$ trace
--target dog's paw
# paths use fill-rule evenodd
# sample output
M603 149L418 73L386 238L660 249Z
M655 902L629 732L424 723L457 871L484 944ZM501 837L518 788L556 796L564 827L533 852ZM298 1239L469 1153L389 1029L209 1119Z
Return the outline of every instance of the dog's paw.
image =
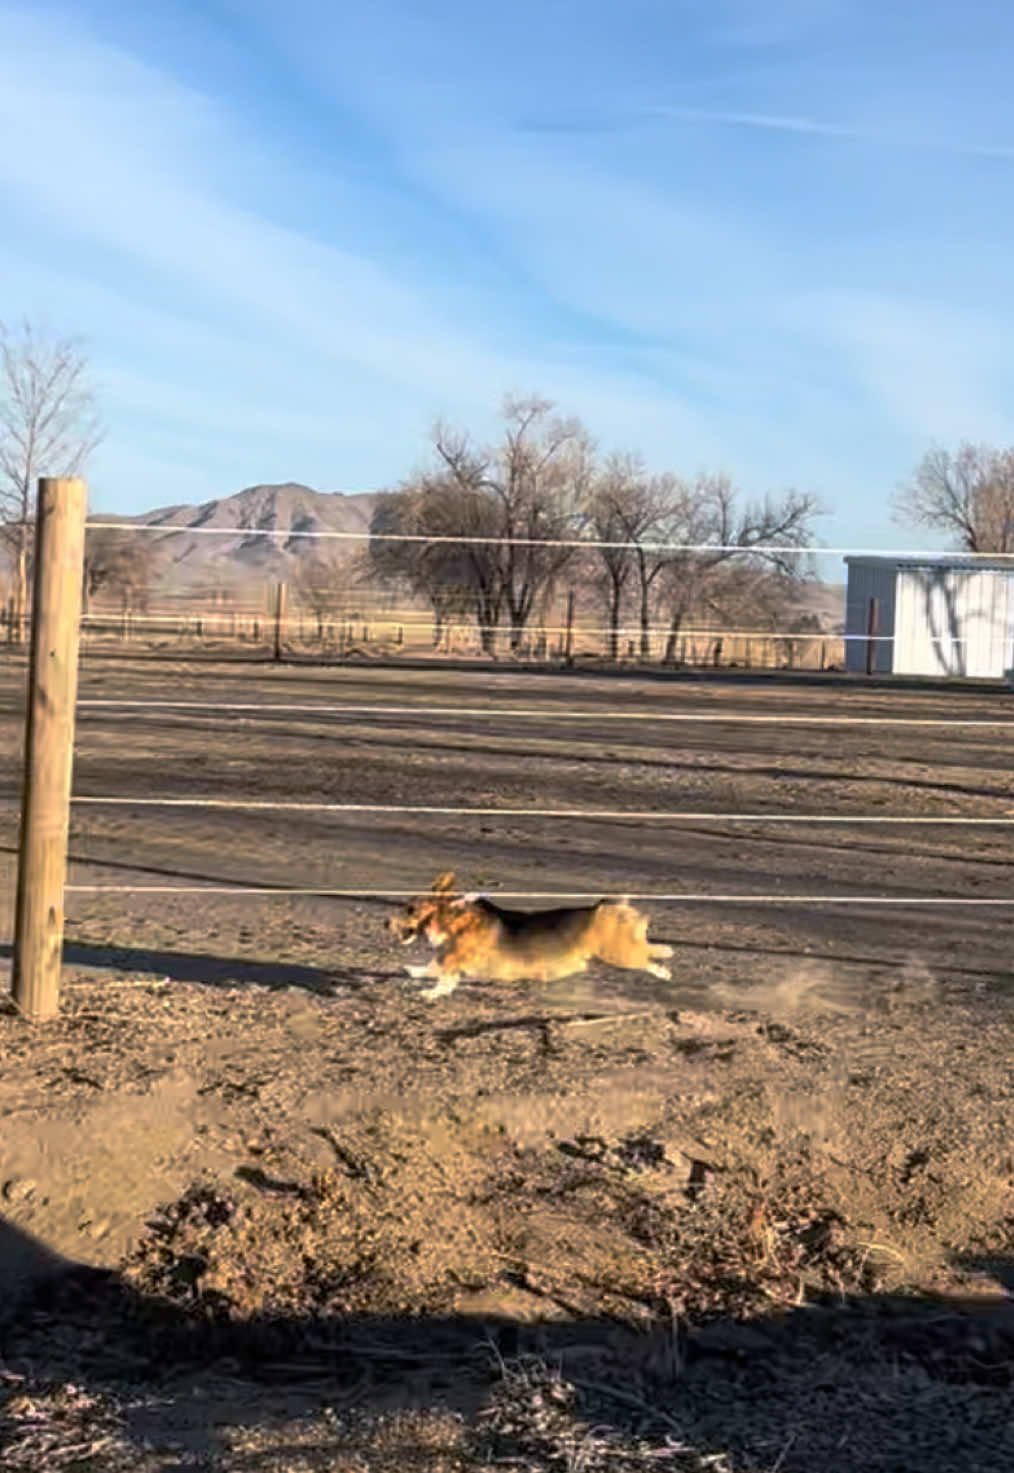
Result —
M428 1001L433 1001L441 997L447 996L454 992L458 984L458 977L444 977L439 978L432 987L425 989L420 993L421 997Z
M413 979L418 980L431 977L432 973L428 964L408 964L405 969L407 976Z

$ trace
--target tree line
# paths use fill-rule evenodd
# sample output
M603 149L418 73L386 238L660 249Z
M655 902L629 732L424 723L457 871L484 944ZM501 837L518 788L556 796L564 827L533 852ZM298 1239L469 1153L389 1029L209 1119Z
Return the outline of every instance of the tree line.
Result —
M544 624L563 579L597 601L608 625L610 652L617 656L623 622L632 618L642 656L649 652L652 624L665 620L669 658L691 613L724 624L778 621L791 606L811 568L791 548L812 543L820 508L813 494L792 490L757 501L744 500L726 474L649 473L636 453L599 456L581 421L559 415L549 401L533 396L505 400L502 433L494 444L480 444L465 430L440 422L433 431L430 464L378 498L360 574L409 589L429 602L438 627L451 618L474 620L484 649L492 650L501 631L516 650L533 624ZM83 474L103 434L87 354L78 340L53 336L27 321L13 327L0 320L0 546L6 554L11 600L19 620L28 608L35 488L39 477ZM939 530L959 551L1014 553L1014 449L963 443L955 450L931 448L893 498L895 520ZM93 529L86 540L85 600L104 588L139 607L154 572L146 543L125 533ZM303 581L318 591L349 572L308 557Z
M791 605L811 567L793 548L811 542L819 506L814 496L794 490L756 502L744 501L726 475L649 473L634 453L597 458L590 435L578 419L560 417L548 400L530 397L505 401L502 436L491 446L478 445L465 431L439 423L432 434L433 463L381 498L371 521L367 566L376 579L401 583L430 603L437 626L450 617L474 619L483 649L491 654L502 629L512 650L518 650L531 623L547 624L549 607L564 578L599 603L607 621L610 655L617 658L624 619L633 617L640 654L649 655L652 624L662 615L667 625L667 656L672 659L683 623L692 612L725 623L739 617L774 617Z

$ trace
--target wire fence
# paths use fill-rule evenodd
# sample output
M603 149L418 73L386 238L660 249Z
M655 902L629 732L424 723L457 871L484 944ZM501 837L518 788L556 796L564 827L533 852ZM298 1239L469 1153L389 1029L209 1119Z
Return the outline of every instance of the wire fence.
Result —
M347 658L357 653L487 654L504 631L461 618L441 619L424 609L336 597L290 610L274 590L181 594L154 607L91 607L80 619L83 649L270 649ZM1006 828L1014 824L1014 807L999 813L898 814L668 809L308 801L207 795L75 794L74 807L332 815L336 817L464 820L486 818L648 825L928 827ZM708 624L661 622L609 625L584 610L575 618L573 597L565 620L548 608L523 628L505 652L517 658L537 660L614 659L724 668L843 668L848 640L890 644L892 636L868 632L859 636L818 629L716 628ZM635 710L584 711L573 709L335 703L310 704L81 698L79 709L129 718L144 711L250 717L272 713L396 719L533 719L552 721L777 723L797 725L974 726L1001 729L1014 723L1010 718L955 719L861 714L651 711ZM740 906L964 907L1004 909L1014 905L1013 896L824 893L792 890L748 891L648 890L624 892L624 898L670 904ZM74 884L64 887L70 895L217 895L255 898L310 896L398 901L418 892L413 890L244 884ZM650 549L675 553L837 554L854 549L733 547L668 543ZM91 527L164 535L237 536L237 530L93 522ZM615 891L493 890L499 898L530 901L599 899ZM392 533L379 541L489 543L499 539L458 537L427 538ZM26 638L27 622L9 605L4 615L9 644ZM368 532L285 532L285 537L364 541ZM632 547L638 544L555 539L554 546L592 548ZM523 546L546 545L538 539L511 539ZM283 534L258 530L256 535L276 538Z
M88 530L107 530L125 533L146 533L163 537L180 536L205 536L231 539L306 540L364 543L493 547L556 548L575 550L626 550L657 554L710 556L714 554L785 557L870 557L937 562L942 555L940 549L902 550L781 541L685 542L675 539L601 539L585 536L544 538L518 535L399 533L374 531L367 527L352 529L312 529L175 525L166 522L136 523L113 522L96 519L87 521ZM961 562L1008 562L1014 568L1014 552L969 552L959 554Z
M970 717L956 716L911 717L873 714L810 712L678 711L629 708L602 710L566 707L547 702L532 708L501 702L479 706L456 704L452 705L340 702L200 701L157 698L83 697L77 701L77 710L94 711L107 716L137 711L171 716L251 719L281 715L308 716L319 719L354 716L380 720L444 720L476 722L485 725L521 720L670 725L769 725L807 727L882 727L974 730L979 729L1014 730L1014 717Z
M366 655L381 658L497 658L536 663L595 661L613 664L664 663L676 668L842 670L847 640L868 638L824 631L756 630L689 626L674 634L667 625L621 626L616 630L585 620L568 627L559 623L529 622L515 641L503 626L485 626L469 618L437 619L418 609L409 616L365 608L338 609L324 617L296 609L276 620L270 612L201 601L188 607L139 609L99 608L81 616L82 651L121 650L134 653L179 651L181 657L201 651L222 655L263 655L276 650L305 659L340 660ZM0 607L0 645L27 646L31 619Z
M607 621L589 590L578 590L578 609L572 598L565 618L560 597L513 628L414 602L403 606L368 580L359 589L314 586L294 574L289 601L278 611L275 586L207 587L168 594L96 601L82 616L81 631L85 651L129 646L136 653L151 651L256 656L268 652L329 661L363 657L495 658L540 663L662 664L676 668L837 671L861 668L865 648L867 675L879 664L878 654L895 643L894 635L872 627L849 633L837 619L803 614L758 622L709 617L692 608L675 617ZM688 561L712 558L767 560L867 557L935 563L941 553L923 549L891 551L810 544L602 540L583 535L549 538L372 532L367 526L349 529L192 526L160 522L134 523L95 518L87 528L163 543L189 538L302 547L315 542L350 547L378 543L605 552L623 550ZM938 634L940 673L960 673L968 637L949 630ZM26 643L29 620L10 601L0 607L0 641ZM1014 568L1014 553L962 553L960 566ZM1010 630L996 634L1005 657L1011 643ZM973 642L981 649L984 634L977 630ZM337 563L330 572L340 581L341 571Z

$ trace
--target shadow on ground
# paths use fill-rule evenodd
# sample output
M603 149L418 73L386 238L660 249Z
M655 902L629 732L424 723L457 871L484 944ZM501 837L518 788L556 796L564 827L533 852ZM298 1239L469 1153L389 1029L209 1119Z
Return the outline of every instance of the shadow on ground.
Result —
M220 957L209 953L169 951L139 947L107 946L65 942L63 954L64 965L154 976L172 981L226 987L244 984L276 989L296 987L323 994L373 985L379 981L404 981L404 971L364 971L339 968L319 968L293 963L264 962L253 959ZM0 959L10 960L13 949L10 943L1 942Z
M190 1305L141 1295L118 1274L70 1264L0 1218L0 1463L7 1467L139 1468L179 1473L186 1469L493 1469L731 1469L738 1473L818 1473L962 1473L1014 1465L1014 1423L1010 1416L1014 1363L1014 1319L1009 1301L874 1297L798 1308L747 1323L720 1320L689 1328L658 1324L639 1328L602 1318L533 1324L496 1317L372 1316L230 1320L206 1291ZM1011 1261L985 1266L1003 1282L1014 1281Z

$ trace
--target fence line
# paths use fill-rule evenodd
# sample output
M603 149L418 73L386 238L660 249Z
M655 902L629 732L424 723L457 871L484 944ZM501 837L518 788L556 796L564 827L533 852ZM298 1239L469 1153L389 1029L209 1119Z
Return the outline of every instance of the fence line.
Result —
M838 726L861 725L908 727L1014 728L1014 718L909 717L783 713L656 712L619 710L599 711L545 708L408 706L343 703L339 704L149 700L106 698L80 698L78 708L193 712L259 714L288 714L396 716L483 718L487 720L520 719L594 721L635 721L686 724L766 724L816 726Z
M47 746L28 723L26 745L26 790L45 747L45 766L67 783L57 795L54 782L53 812L39 829L40 837L53 845L53 862L46 871L52 883L34 886L24 844L19 859L19 920L14 953L15 997L30 1017L47 1017L56 1012L63 933L63 894L228 895L266 897L327 896L350 899L407 899L418 891L197 885L111 885L65 884L67 821L70 804L143 808L342 813L379 815L592 820L606 820L640 824L713 824L908 825L1006 826L1014 822L1014 808L1004 816L845 814L666 812L636 810L425 805L237 799L209 797L127 797L119 795L69 795L73 741L72 720L75 707L72 687L63 700L57 682L53 714L60 719L60 731ZM564 539L457 536L426 537L422 535L363 531L296 531L169 526L146 523L95 521L88 524L91 528L134 533L148 532L164 537L193 535L236 537L240 535L289 540L312 538L343 541L494 546L551 547L582 549L626 549L668 554L777 555L837 556L852 549L759 544L754 546L665 542L621 542L582 538ZM32 658L41 650L40 671L60 646L64 635L74 661L62 660L68 671L75 664L81 627L117 622L125 629L140 617L127 609L117 616L98 611L81 620L78 616L83 570L83 545L62 551L40 536L37 546L36 591L32 616ZM1014 905L1014 896L984 897L757 893L641 892L623 898L678 904L897 907L1008 907ZM18 974L41 974L34 959L39 951L21 923L21 892L30 893L36 912L45 914L44 923L29 929L47 948L46 984L17 992ZM57 512L68 515L73 501L69 491L80 492L79 532L83 527L84 489L82 482L40 482L38 528L45 527L43 493L46 486L59 489ZM207 613L150 617L179 625L206 620L235 628L243 613L222 603ZM559 900L603 898L600 892L492 891L501 899ZM754 638L789 640L789 659L794 659L794 645L808 639L832 640L841 637L815 634L811 631L778 635L766 631ZM715 638L715 663L719 659L722 641L738 637L727 631L715 636L690 628L674 632L684 641L704 639ZM572 653L574 593L568 599L567 654ZM895 557L937 562L937 554L896 553ZM284 585L279 585L275 637L277 651ZM48 620L60 622L61 639L42 633ZM969 566L979 559L1002 561L992 554L973 554L962 560ZM24 612L19 610L16 625L12 609L8 630L20 632ZM251 617L270 625L272 613L267 609ZM690 713L660 713L671 718L702 719ZM1003 565L1014 564L1014 553L1002 555ZM727 719L719 713L704 713L705 719ZM638 713L637 719L659 719L652 713ZM46 684L44 706L54 691ZM326 621L309 611L319 628ZM132 703L119 709L138 709L141 703ZM350 617L344 610L340 618L346 626ZM865 637L869 648L873 629ZM600 632L614 633L607 624ZM29 812L26 798L22 816ZM867 723L877 718L857 718Z
M518 632L507 624L481 625L472 620L442 620L433 615L406 620L386 611L344 609L321 614L309 608L288 612L281 624L270 611L237 610L227 604L168 613L147 613L130 609L96 611L82 618L81 632L86 648L93 640L144 641L163 639L179 642L182 649L195 640L210 648L220 644L271 648L273 640L278 650L335 647L342 659L357 646L395 647L407 651L422 645L442 655L466 653L473 646L475 655L492 655L497 644L502 655L545 661L592 657L609 661L662 659L678 666L769 668L838 668L855 636L810 630L739 631L684 626L676 635L667 624L623 626L614 634L609 624L584 624L567 629L565 625L528 623ZM22 636L9 627L8 642L18 642ZM889 644L892 636L877 636Z
M71 803L88 805L179 808L206 808L219 810L323 812L437 816L561 819L575 820L657 822L775 823L919 825L1014 826L1014 810L1010 816L916 815L815 815L792 813L743 813L631 811L612 809L567 809L472 807L453 805L422 805L211 798L207 797L135 797L104 795L72 796Z
M472 620L438 619L419 610L413 611L415 618L396 615L389 611L366 610L353 613L340 609L321 615L309 607L302 611L289 611L282 622L287 628L300 623L331 625L352 624L367 626L392 624L405 629L432 629L437 626L444 630L511 634L510 623L485 624ZM122 626L125 619L138 626L149 624L169 624L177 626L192 621L229 623L235 621L266 622L274 618L270 611L234 608L227 605L213 605L167 613L150 613L142 611L97 611L82 615L82 625L95 624ZM685 625L677 631L676 638L826 641L894 642L896 636L839 633L828 631L714 629ZM622 625L615 629L609 624L574 623L571 634L634 636L644 634L669 636L672 631L669 623ZM539 634L567 635L568 626L527 621L523 628L524 635ZM942 637L938 642L965 643L964 637Z
M408 544L544 547L700 554L719 553L730 555L873 557L918 559L937 563L948 554L939 550L894 550L770 543L751 545L719 543L691 543L572 538L542 538L466 535L431 535L404 533L375 533L366 528L359 530L316 529L312 530L192 527L167 526L163 524L89 521L87 528L128 532L148 532L164 535L194 535L238 538L265 537L287 541L297 539L407 543ZM1014 560L1014 553L963 552L953 560Z
M287 612L282 621L283 632L291 632L293 625L359 625L365 628L393 625L404 630L416 630L511 635L510 623L485 624L472 620L457 621L430 617L407 618L376 610L352 614L339 610L323 615L309 608L302 612ZM130 611L104 611L81 615L82 626L95 625L122 628L126 619L135 629L149 625L222 624L265 622L265 637L271 612L235 609L220 605L165 614ZM834 643L893 644L899 637L893 635L805 630L746 630L735 628L702 628L689 625L679 627L674 639L786 641ZM670 624L622 625L575 623L569 631L573 635L632 637L673 635ZM527 621L522 630L525 637L546 635L565 636L568 626ZM935 644L957 646L983 642L982 637L940 635L934 636ZM1012 641L1008 632L996 631L985 643L1007 645Z
M889 907L913 906L1014 907L1014 897L973 897L925 896L905 897L781 894L712 894L697 892L659 892L543 891L497 890L480 892L445 891L440 894L446 899L479 896L492 900L599 900L691 904L857 905ZM158 894L216 895L294 898L298 897L408 900L430 893L425 886L415 889L340 889L324 887L289 888L244 886L149 886L68 884L65 890L81 894Z

